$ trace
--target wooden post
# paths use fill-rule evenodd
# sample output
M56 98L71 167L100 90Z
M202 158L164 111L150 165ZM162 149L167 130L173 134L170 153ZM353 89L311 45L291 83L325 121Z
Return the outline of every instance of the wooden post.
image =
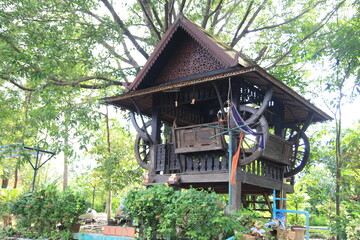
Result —
M232 202L233 210L237 211L240 210L242 201L240 200L242 199L241 192L241 187L242 183L237 178L236 183L235 185L232 185L232 195L231 193L232 198Z
M238 211L241 207L242 200L241 193L241 182L238 176L236 176L236 181L235 185L232 185L229 191L231 191L231 194L229 194L229 197L231 197L231 202L230 200L232 207L231 211ZM232 97L231 101L234 105L234 106L238 108L240 104L240 84L239 79L231 79L228 84L231 84L231 97ZM232 150L232 151L236 151L238 142L234 140L237 138L231 135L233 134L229 133L229 137L233 139L230 142ZM229 163L231 163L231 159L229 159ZM238 168L237 167L236 172L240 169ZM232 156L234 154L231 154L231 158ZM230 158L230 153L229 156ZM229 170L230 172L230 167Z
M156 145L161 143L160 134L161 123L160 118L160 111L159 107L160 101L160 97L159 93L155 93L154 95L153 93L152 110L152 119L151 126L152 130L151 135L152 144L150 148L150 153L151 155L149 172L150 176L155 174L156 164Z
M283 126L284 110L284 106L282 102L278 101L275 101L274 110L275 113L273 117L274 127L274 131L275 135L280 136L282 137L283 133L282 134Z

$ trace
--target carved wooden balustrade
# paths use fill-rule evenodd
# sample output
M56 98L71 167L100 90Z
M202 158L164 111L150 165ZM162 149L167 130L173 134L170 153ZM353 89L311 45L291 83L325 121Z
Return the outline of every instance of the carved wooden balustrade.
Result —
M155 170L157 174L168 174L175 173L184 174L228 172L229 167L228 146L223 135L219 134L220 130L217 127L196 125L174 129L175 135L175 143L158 144L156 150L156 166ZM275 180L282 181L285 167L289 165L289 157L291 153L291 144L279 137L270 134L263 156L259 159L239 168L238 171L242 171L248 174L252 174Z

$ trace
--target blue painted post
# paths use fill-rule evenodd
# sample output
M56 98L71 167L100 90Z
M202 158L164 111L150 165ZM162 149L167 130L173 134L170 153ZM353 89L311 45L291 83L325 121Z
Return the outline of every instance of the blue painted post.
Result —
M229 197L228 201L228 205L231 206L232 206L232 191L231 178L232 162L232 130L229 130L229 146L228 150L229 154L229 187L228 191L229 191L228 197Z
M276 193L274 189L273 191L273 199L274 197L273 204L273 218L275 218L277 212L288 213L293 213L304 214L306 217L306 240L309 240L309 212L307 211L288 210L281 209L277 209L276 206L276 200L287 200L283 198L276 198Z

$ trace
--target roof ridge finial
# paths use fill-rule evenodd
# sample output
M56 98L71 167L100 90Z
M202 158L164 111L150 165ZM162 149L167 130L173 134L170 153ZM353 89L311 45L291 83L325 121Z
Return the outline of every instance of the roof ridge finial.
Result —
M175 20L174 23L180 22L184 22L184 20L188 20L184 14L183 12L179 12L178 15L177 15Z

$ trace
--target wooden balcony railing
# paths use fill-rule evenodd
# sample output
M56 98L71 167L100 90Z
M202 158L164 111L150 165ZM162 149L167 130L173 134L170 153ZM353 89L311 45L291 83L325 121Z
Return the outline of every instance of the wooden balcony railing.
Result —
M227 152L223 151L212 151L192 153L185 153L175 154L174 144L157 144L156 173L159 174L163 174L178 173L182 174L203 173L228 172L228 167L229 165ZM277 164L264 159L259 159L243 167L245 172L271 179L282 181L284 168L284 165Z
M157 174L164 174L177 173L184 174L199 173L228 172L229 167L228 150L228 145L225 140L218 122L206 125L196 125L178 128L174 128L174 144L158 144L156 151L156 164L155 169ZM282 181L285 165L291 165L289 161L292 149L291 143L278 136L269 134L262 157L242 167L245 172L271 179ZM234 137L233 142L236 142L236 137Z

